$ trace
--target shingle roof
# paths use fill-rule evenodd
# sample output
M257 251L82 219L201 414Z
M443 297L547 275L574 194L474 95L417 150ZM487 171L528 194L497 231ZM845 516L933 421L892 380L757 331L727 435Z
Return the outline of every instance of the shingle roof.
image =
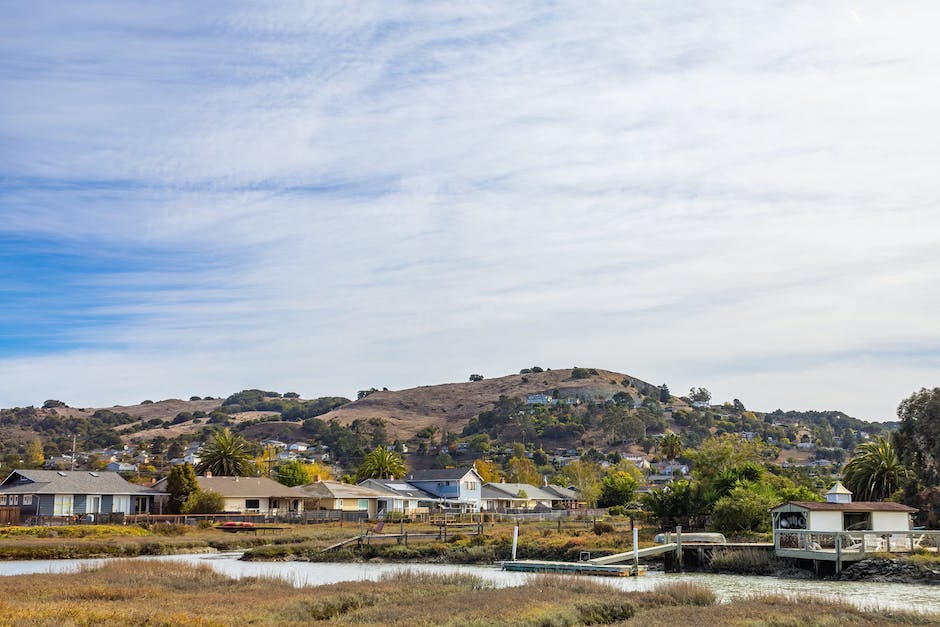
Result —
M486 483L483 487L483 498L504 498L538 500L557 500L558 497L530 484L518 483ZM525 492L525 497L519 496L520 492Z
M438 497L400 480L368 479L358 485L370 488L382 492L386 492L390 495L427 500L438 500Z
M891 502L862 502L840 503L796 501L789 501L778 506L772 509L776 509L785 505L792 505L813 511L832 511L865 512L881 511L914 513L920 510L899 503Z
M0 493L13 494L152 494L154 490L130 483L119 474L115 472L66 471L17 469L10 473L0 486Z
M542 488L546 492L557 495L557 497L567 500L574 500L576 501L581 499L580 493L576 490L561 486L553 485L549 485Z
M354 499L367 498L375 498L382 497L387 495L367 487L335 481L320 481L303 486L302 490L308 498Z
M465 467L461 468L431 469L413 471L404 477L406 481L447 481L460 480L469 472L474 469L472 467Z
M287 486L265 477L244 477L214 476L210 477L198 476L197 481L201 490L215 492L225 497L264 497L303 498L303 494L299 489Z

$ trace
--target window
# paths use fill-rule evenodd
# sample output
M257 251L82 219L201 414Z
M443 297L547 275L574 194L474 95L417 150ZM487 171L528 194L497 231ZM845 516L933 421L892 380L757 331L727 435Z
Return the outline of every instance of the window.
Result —
M358 499L358 509L362 511L365 511L369 509L368 504L368 499Z
M32 503L32 495L23 495L23 505L31 505Z
M245 499L245 508L250 510L252 509L256 510L260 509L260 499Z
M12 505L17 505L18 503L18 495L10 495L9 500L9 504Z
M55 495L54 500L53 516L71 516L73 513L73 495Z
M464 488L467 490L472 491L477 489L477 483L473 481L468 481L464 482Z
M335 499L335 508L338 509L342 510L344 505L343 499Z
M0 505L6 505L7 503L7 496L5 495L0 495Z

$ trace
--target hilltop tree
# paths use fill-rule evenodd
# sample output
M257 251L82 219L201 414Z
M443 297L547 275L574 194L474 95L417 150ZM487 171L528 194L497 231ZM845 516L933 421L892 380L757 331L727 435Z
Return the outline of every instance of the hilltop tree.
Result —
M184 504L192 494L199 491L197 477L192 465L188 463L173 466L167 478L167 492L170 494L168 506L169 512L175 514L180 513Z
M864 501L881 500L887 498L901 487L911 474L909 469L901 463L891 442L882 436L874 440L859 445L856 449L856 454L845 467L844 478L846 487L853 492L854 498Z
M663 383L660 387L659 396L659 401L663 403L669 402L671 395L667 384Z
M691 387L689 394L690 399L693 403L698 402L709 403L712 397L711 393L707 389L703 387Z
M250 444L240 435L233 433L226 428L215 434L207 445L203 447L200 462L195 466L196 473L203 474L208 472L220 476L252 476L256 470L250 450Z
M384 447L378 447L367 454L357 471L357 478L361 480L369 478L391 479L404 476L407 471L403 459L396 452L391 451Z

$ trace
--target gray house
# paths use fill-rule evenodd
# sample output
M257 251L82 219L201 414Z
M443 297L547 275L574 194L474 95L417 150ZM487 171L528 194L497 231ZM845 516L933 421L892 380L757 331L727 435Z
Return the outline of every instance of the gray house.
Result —
M156 493L150 489L129 483L116 472L33 470L18 469L10 473L0 484L0 506L10 511L15 507L20 519L26 520L34 516L60 516L65 517L80 516L94 519L104 515L146 513L151 511Z
M438 500L438 505L447 508L458 508L462 511L480 511L482 504L482 488L483 480L474 467L425 470L416 470L406 476L403 481L433 495Z

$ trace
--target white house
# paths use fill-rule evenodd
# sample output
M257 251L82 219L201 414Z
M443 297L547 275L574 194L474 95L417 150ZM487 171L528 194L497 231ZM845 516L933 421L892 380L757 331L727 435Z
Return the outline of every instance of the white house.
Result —
M852 493L837 481L827 493L825 502L789 501L771 509L773 533L778 555L788 556L787 551L791 549L821 551L832 547L837 536L841 539L843 550L868 552L888 550L910 550L911 515L918 510L899 503L866 501L852 502Z

